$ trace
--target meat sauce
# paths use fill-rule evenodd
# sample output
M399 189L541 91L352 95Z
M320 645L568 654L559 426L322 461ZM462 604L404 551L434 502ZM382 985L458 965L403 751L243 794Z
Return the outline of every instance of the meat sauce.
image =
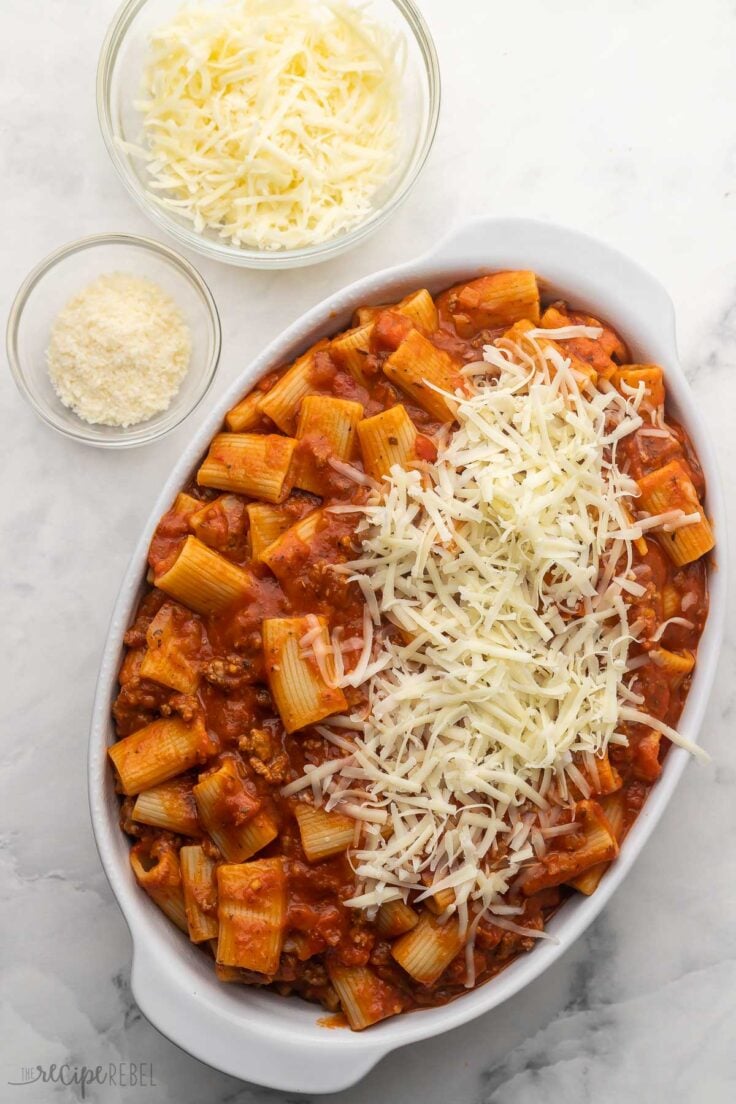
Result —
M309 863L303 850L293 808L299 799L281 797L280 786L337 753L313 728L286 735L265 681L261 629L263 618L319 613L346 638L360 634L364 606L360 590L331 568L356 557L355 515L331 513L309 545L296 539L284 548L280 584L265 565L249 563L248 517L242 497L201 489L193 480L184 490L195 501L198 536L233 562L248 567L250 580L248 597L219 615L202 617L176 605L180 635L189 641L189 657L201 674L196 692L184 694L139 675L151 620L170 599L153 587L147 592L125 637L127 648L114 715L119 737L127 736L162 716L200 717L220 750L206 765L210 769L231 758L246 782L251 807L269 807L276 815L280 834L257 857L283 856L287 882L286 938L278 969L272 977L234 970L240 980L298 994L335 1012L340 1004L326 967L331 958L347 966L368 966L399 995L403 1009L442 1004L465 991L466 955L459 954L434 985L419 985L391 958L390 945L361 911L343 904L356 890L348 854ZM646 593L632 601L630 622L641 620L650 635L675 614L680 620L666 625L658 641L633 646L629 656L635 659L656 648L696 651L707 613L707 570L703 559L679 568L672 564L654 537L634 551L634 574ZM314 392L361 402L367 417L401 401L420 432L416 452L421 459L433 460L439 423L386 379L381 366L413 324L392 309L369 308L358 320L376 319L371 349L365 357L361 384L330 352L326 342L315 357L310 381ZM621 776L627 825L634 821L659 773L669 743L641 724L627 726L628 745L610 748L611 763ZM705 492L702 471L684 429L669 420L670 436L650 436L637 431L619 443L618 461L637 479L675 458L684 463L700 496ZM440 326L428 337L461 364L481 359L482 347L499 337L507 327L489 327L458 311L457 288L436 297ZM635 669L635 688L643 698L642 708L672 726L677 722L689 689L691 674L678 678L648 658ZM484 920L479 927L474 949L476 984L486 980L535 943L532 937L503 930ZM365 500L366 490L325 463L324 499L295 490L284 505L294 523L317 505L342 505ZM156 576L171 566L191 529L190 516L173 509L161 519L150 546L149 564ZM527 896L512 890L509 902L524 909L515 922L530 930L541 928L571 890L560 884ZM615 331L604 325L601 338L571 341L576 356L600 369L626 361L627 350ZM131 798L122 803L122 826L145 847L155 841L175 850L192 839L133 821ZM573 832L556 843L560 859L578 843ZM306 440L299 445L320 460L320 442ZM568 311L567 321L589 325L597 320ZM361 702L361 690L347 691L351 707ZM279 378L276 373L259 385L264 392ZM216 845L206 839L206 849L219 861ZM264 418L259 429L276 431ZM194 770L181 781L197 781Z

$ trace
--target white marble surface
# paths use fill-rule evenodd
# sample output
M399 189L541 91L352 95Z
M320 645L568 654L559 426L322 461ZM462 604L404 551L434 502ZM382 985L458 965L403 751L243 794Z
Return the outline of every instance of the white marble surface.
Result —
M224 322L224 354L213 398L285 322L352 278L420 252L451 224L476 213L525 214L578 226L628 251L662 279L677 304L681 353L726 470L736 469L734 344L736 340L736 8L732 0L537 0L505 5L478 0L424 0L423 6L436 36L444 75L444 109L434 154L411 200L387 228L361 249L324 267L268 276L198 262L218 301ZM231 1080L181 1053L143 1019L129 996L129 936L100 869L90 831L85 790L85 744L99 656L120 575L157 491L191 426L144 450L112 455L68 443L40 424L3 374L0 378L2 646L0 709L4 747L0 776L0 1102L76 1101L75 1089L10 1085L24 1064L152 1062L155 1087L89 1089L86 1099L164 1104L286 1104L287 1097ZM734 633L730 633L704 734L712 762L691 766L658 830L618 895L575 949L523 994L463 1030L391 1055L355 1089L332 1098L336 1104L505 1104L653 1102L719 1104L736 1099L736 794ZM157 234L124 195L104 153L95 118L94 74L99 43L117 0L4 0L0 6L1 196L4 216L0 270L3 311L28 268L56 245L83 234L113 229Z

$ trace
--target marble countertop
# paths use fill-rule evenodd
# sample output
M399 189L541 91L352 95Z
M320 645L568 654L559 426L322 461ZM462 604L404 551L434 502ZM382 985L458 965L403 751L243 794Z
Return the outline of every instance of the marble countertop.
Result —
M732 0L704 0L695 12L686 0L564 0L501 5L472 0L422 0L436 38L444 76L444 105L436 147L414 194L388 227L354 253L317 268L269 275L235 270L194 258L213 290L223 317L224 355L210 404L241 368L286 322L356 276L420 253L452 224L478 213L519 214L565 223L595 234L635 257L666 284L676 304L682 358L726 471L736 470L736 247L736 9ZM119 579L159 487L202 411L162 443L117 455L76 445L50 432L21 401L5 372L0 378L2 649L0 708L4 746L0 776L0 1100L19 1104L76 1101L79 1088L37 1084L14 1087L24 1065L150 1063L154 1086L87 1088L87 1100L160 1104L283 1104L294 1098L235 1081L202 1065L172 1045L138 1013L129 990L130 940L99 864L89 825L85 784L87 730L101 648ZM587 934L549 972L516 998L460 1031L392 1054L353 1090L331 1097L335 1104L506 1104L651 1102L725 1104L736 1099L736 787L734 634L731 629L703 735L711 762L690 766L670 807L627 881ZM122 229L160 236L124 195L105 153L95 119L94 78L98 47L117 0L4 0L0 10L0 96L5 108L1 131L3 227L0 272L3 311L29 267L60 243L85 234Z

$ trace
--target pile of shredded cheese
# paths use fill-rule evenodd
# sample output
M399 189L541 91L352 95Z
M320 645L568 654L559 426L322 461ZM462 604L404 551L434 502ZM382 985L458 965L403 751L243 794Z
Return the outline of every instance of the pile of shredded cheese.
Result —
M98 278L70 300L55 318L47 351L47 363L50 379L62 403L88 423L125 427L139 423L168 408L189 367L191 351L190 330L179 308L167 293L152 281L123 273L112 273Z
M343 752L287 787L292 793L307 786L325 807L346 810L366 823L352 858L360 890L348 903L373 915L382 902L453 889L455 911L470 937L483 914L515 930L504 895L522 870L545 854L547 840L571 828L558 822L563 807L592 792L587 777L596 778L596 762L610 744L625 743L621 722L645 722L684 744L671 728L643 713L628 663L629 646L643 627L629 620L630 602L646 593L632 569L632 542L661 522L687 524L691 517L632 520L637 485L616 463L617 442L643 424L638 410L643 392L623 397L612 387L588 390L555 348L531 354L505 340L484 350L484 362L467 367L468 396L453 396L459 427L444 438L436 462L392 469L386 488L365 507L358 525L364 555L346 568L367 600L361 658L341 680L343 685L366 685L367 703L352 715L330 718L318 731ZM573 336L600 336L597 327L568 327L539 333L558 342ZM401 638L385 632L386 622L400 630Z
M151 52L144 77L144 98L136 106L143 112L143 147L125 146L146 159L151 178L149 184L161 205L189 219L198 233L209 228L231 244L268 250L300 248L329 239L366 219L378 188L387 181L395 165L398 143L399 78L403 64L403 43L359 8L340 0L226 0L222 4L188 6L151 36Z

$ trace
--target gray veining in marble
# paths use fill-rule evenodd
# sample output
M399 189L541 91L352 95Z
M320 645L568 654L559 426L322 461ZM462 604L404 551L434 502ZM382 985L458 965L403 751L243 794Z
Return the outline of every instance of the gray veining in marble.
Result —
M731 0L558 0L505 4L471 0L425 0L421 5L436 35L444 76L444 110L434 154L410 201L387 228L358 251L317 269L262 275L195 260L213 289L224 322L224 357L211 401L285 322L349 280L422 251L449 225L479 212L547 218L592 232L629 253L660 277L676 301L682 360L707 419L725 472L736 470L736 4ZM75 1087L11 1086L23 1065L152 1063L154 1087L88 1089L86 1099L111 1104L280 1104L299 1099L237 1082L200 1064L169 1043L137 1011L129 990L130 939L98 863L89 827L85 787L85 743L99 656L118 580L159 486L190 431L186 424L162 443L118 456L84 448L50 433L20 400L5 372L0 378L2 649L0 708L4 752L0 772L0 1099L3 1104L77 1101ZM703 739L713 759L690 767L675 798L631 875L599 920L569 953L524 993L462 1030L391 1055L355 1089L331 1097L335 1104L542 1104L563 1099L567 1104L730 1104L736 1097L736 743L734 729L736 637L730 629ZM0 270L3 310L31 264L64 241L95 231L128 230L159 236L125 196L106 158L95 119L94 77L98 47L117 0L4 0L0 6L0 78L3 224Z

